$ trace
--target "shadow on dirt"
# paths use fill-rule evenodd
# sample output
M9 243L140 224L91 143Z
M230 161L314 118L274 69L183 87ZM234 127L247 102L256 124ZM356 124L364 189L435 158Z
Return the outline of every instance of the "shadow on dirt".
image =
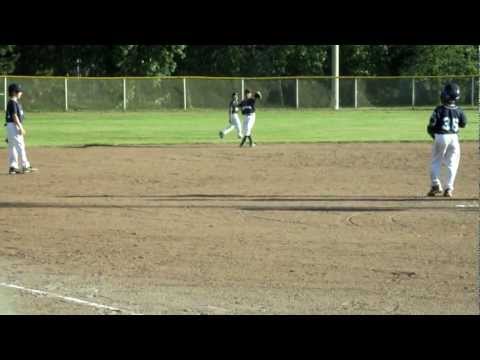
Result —
M315 196L307 195L250 195L228 194L191 194L169 195L124 195L100 194L98 195L74 195L58 196L61 198L132 198L159 200L186 201L256 201L260 202L277 201L289 201L294 202L305 201L320 202L318 201L333 202L339 201L344 202L411 202L454 201L478 201L480 198L445 198L440 196L435 198L423 196L346 196L324 195Z
M449 210L472 211L478 211L478 207L460 208L451 206L432 206L428 207L424 206L383 206L322 206L300 206L302 205L290 206L281 205L261 206L231 205L194 204L176 205L152 205L134 204L130 205L126 204L122 205L108 204L79 204L57 203L29 202L0 202L0 208L43 208L66 209L230 209L248 211L293 211L316 212L379 212L398 211L419 210L442 211Z

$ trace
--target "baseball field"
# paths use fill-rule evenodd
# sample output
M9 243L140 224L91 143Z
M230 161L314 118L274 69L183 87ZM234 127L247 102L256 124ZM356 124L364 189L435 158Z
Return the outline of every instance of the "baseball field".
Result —
M144 113L26 113L27 150L38 173L7 176L7 152L4 142L0 147L5 169L0 174L0 313L7 314L478 314L478 168L478 116L476 110L467 111L469 126L460 132L462 155L453 198L428 198L431 142L425 130L431 110L306 111L280 111L259 109L254 132L256 148L239 148L234 132L221 141L217 134L226 124L226 111L203 111Z

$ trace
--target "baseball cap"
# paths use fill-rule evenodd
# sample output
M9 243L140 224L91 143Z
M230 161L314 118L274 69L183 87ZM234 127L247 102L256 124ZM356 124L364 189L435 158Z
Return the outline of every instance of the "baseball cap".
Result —
M9 93L16 93L23 92L23 87L19 84L13 83L9 85L8 90Z

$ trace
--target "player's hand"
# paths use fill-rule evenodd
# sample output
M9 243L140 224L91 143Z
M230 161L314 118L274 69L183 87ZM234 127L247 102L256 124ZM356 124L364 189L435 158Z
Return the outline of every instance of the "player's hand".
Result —
M23 136L25 136L27 132L26 131L23 127L21 129L20 127L19 133Z

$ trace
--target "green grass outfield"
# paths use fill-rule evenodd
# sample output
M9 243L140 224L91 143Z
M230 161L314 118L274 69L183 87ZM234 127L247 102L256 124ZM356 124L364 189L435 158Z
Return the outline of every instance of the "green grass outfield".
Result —
M27 113L25 124L27 131L27 146L124 145L191 144L221 143L217 132L227 124L227 111L211 110L151 112L127 112ZM425 129L432 110L399 110L395 109L353 110L330 111L326 110L274 110L258 109L257 120L254 131L254 138L259 143L365 142L430 141ZM479 132L479 118L476 110L466 110L469 123L467 127L461 131L461 140L478 140ZM222 141L226 143L238 143L233 131ZM5 147L5 143L1 142L1 147Z

